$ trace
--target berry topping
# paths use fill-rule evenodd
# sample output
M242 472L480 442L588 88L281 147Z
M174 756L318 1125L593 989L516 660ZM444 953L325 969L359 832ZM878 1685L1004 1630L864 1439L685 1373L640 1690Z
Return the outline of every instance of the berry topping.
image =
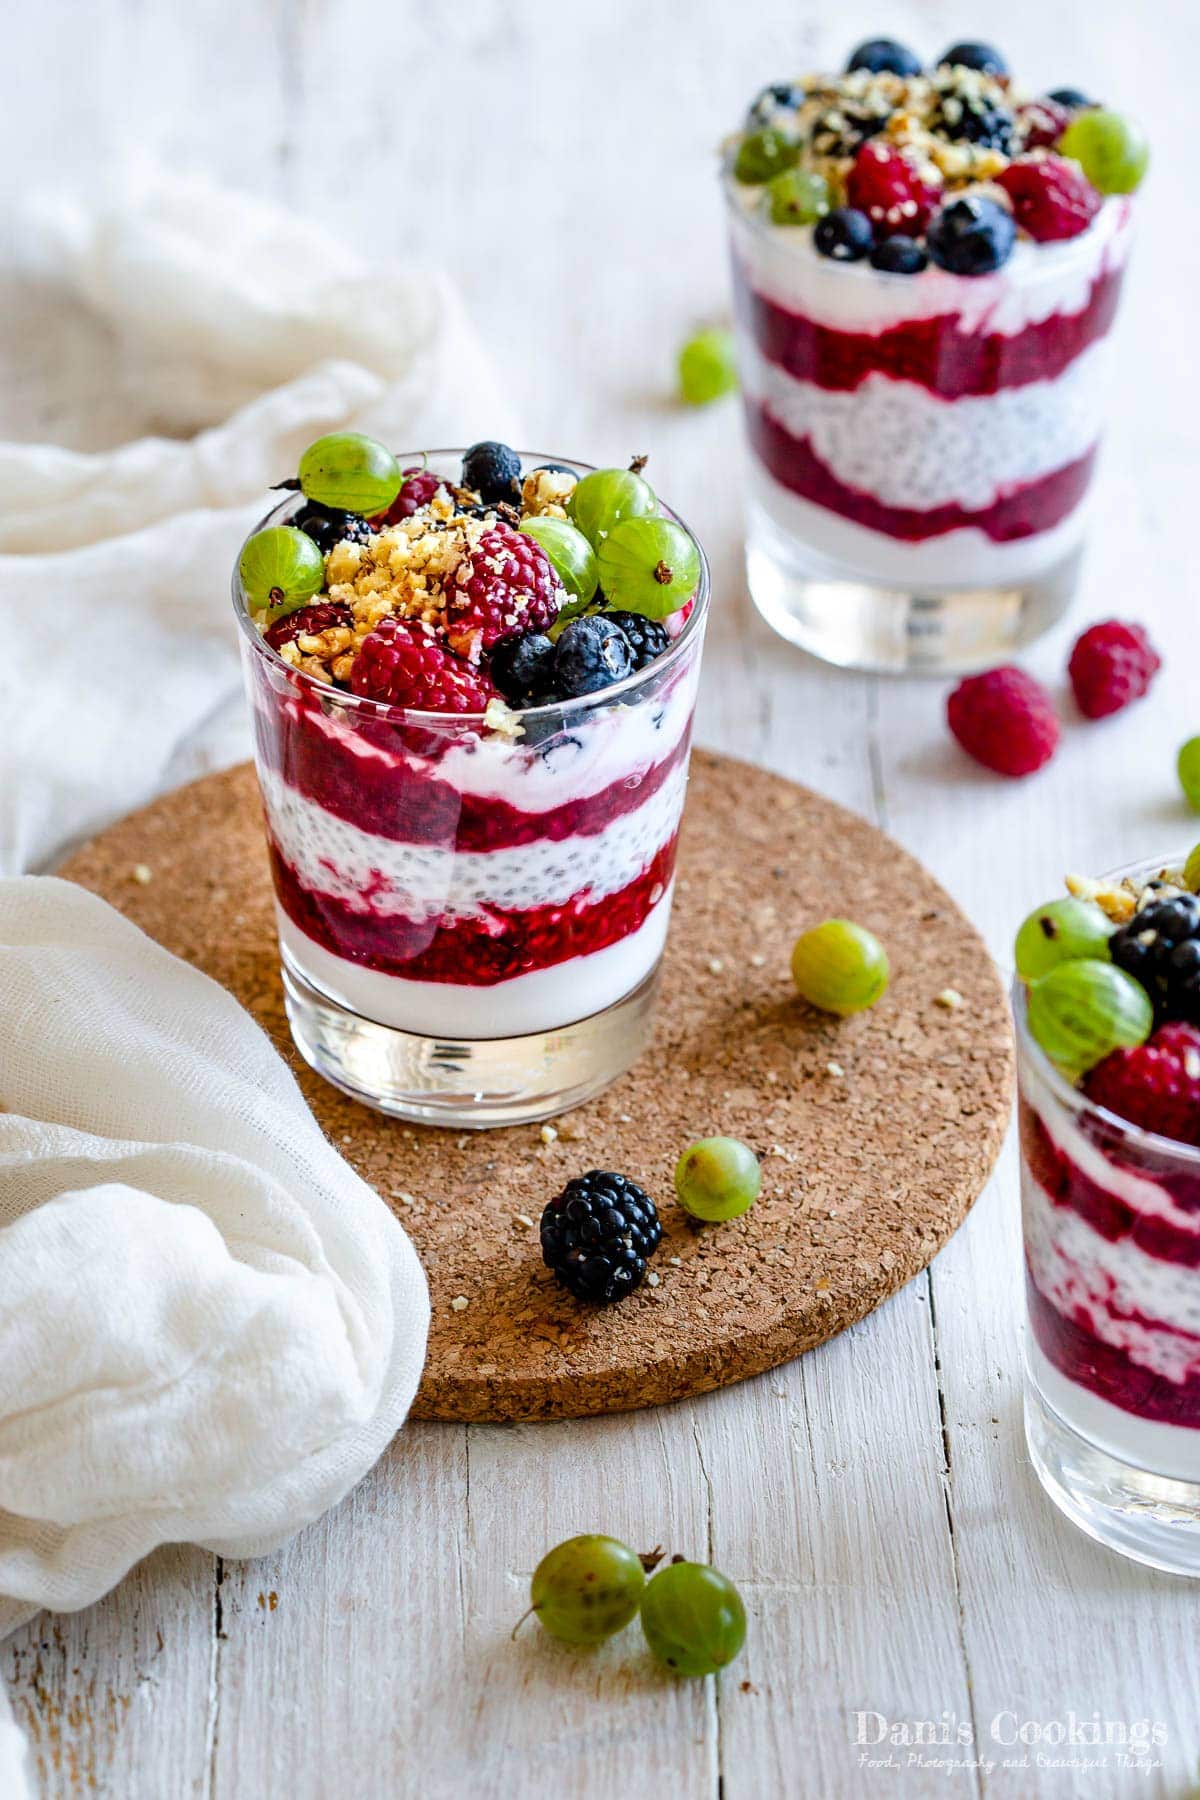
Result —
M1018 132L1026 150L1055 147L1070 121L1071 111L1050 97L1046 97L1028 103L1019 110L1017 117Z
M1158 1021L1181 1019L1200 1026L1200 899L1191 894L1180 894L1148 903L1110 938L1111 961L1141 983L1149 994Z
M679 387L682 398L689 405L705 405L735 390L738 382L735 348L732 332L724 328L714 326L691 337L680 352L678 362ZM793 178L786 175L778 179L785 181Z
M364 698L423 711L463 714L484 712L496 693L490 677L454 655L426 623L386 618L362 640L349 677L353 691Z
M243 547L239 561L239 573L247 604L252 612L266 613L272 621L302 606L320 590L325 576L324 557L314 540L303 531L291 526L272 526L253 534Z
M402 475L393 453L376 440L359 433L331 433L308 446L300 460L298 475L300 487L306 497L324 507L372 516L388 509L401 489Z
M637 1553L620 1541L605 1535L579 1535L559 1544L542 1558L533 1574L530 1587L530 1608L544 1629L554 1637L571 1645L594 1645L610 1637L630 1623L639 1610L645 1585L645 1566Z
M1072 238L1086 230L1102 204L1100 196L1077 165L1055 154L1018 158L997 175L996 180L1010 198L1017 225L1038 243Z
M1194 736L1186 741L1178 752L1176 765L1179 782L1186 799L1193 810L1200 811L1200 737ZM1190 871L1186 871L1189 886L1199 885L1190 880Z
M745 185L759 185L767 182L796 164L800 154L800 146L795 138L774 127L768 127L745 138L739 148L732 170L735 180Z
M940 187L924 177L911 158L897 146L873 139L860 147L846 182L846 196L850 206L869 216L877 238L885 238L894 232L915 236L923 232L939 200Z
M947 699L947 717L950 730L962 748L980 764L1008 777L1025 777L1043 766L1051 758L1059 742L1060 728L1050 696L1031 676L1014 666L1003 666L963 680Z
M773 126L780 116L794 114L803 105L805 98L804 90L791 82L770 84L761 91L749 108L747 116L747 129L752 132L760 128Z
M1069 660L1068 671L1078 707L1085 717L1093 719L1113 714L1145 694L1161 663L1143 627L1135 623L1110 620L1091 626L1076 641Z
M943 207L930 224L927 235L928 250L933 261L951 273L973 277L993 273L1009 259L1015 240L1015 226L1011 215L998 203L985 197L973 195L958 199Z
M564 699L577 697L600 690L628 676L633 670L633 655L628 641L619 627L609 618L599 615L588 615L571 621L564 629L556 644L555 667L555 692Z
M1095 106L1096 102L1080 90L1068 87L1051 90L1047 96L1048 100L1070 111L1079 110Z
M541 633L508 636L496 644L491 655L490 671L493 682L507 701L516 706L526 706L544 703L553 698L555 678L555 645L549 637Z
M396 498L383 516L381 523L386 526L412 516L433 499L442 483L442 479L429 470L417 467L403 470L403 484Z
M701 572L700 554L696 543L681 526L663 517L624 519L613 526L599 547L599 583L610 605L641 613L650 618L665 618L680 609L695 591Z
M1107 959L1114 926L1100 907L1093 901L1069 896L1049 902L1028 916L1018 931L1015 943L1015 965L1019 977L1027 982L1038 979L1063 962L1094 958Z
M1058 146L1061 154L1078 162L1092 185L1102 194L1125 194L1137 190L1149 164L1149 147L1141 127L1131 118L1106 108L1082 111L1071 123Z
M797 991L808 1003L824 1011L844 1017L870 1008L882 997L888 985L890 973L888 957L882 944L869 930L850 921L834 917L806 930L796 941L791 955L791 971Z
M339 542L366 542L373 530L364 517L354 513L322 507L310 502L291 518L290 525L311 537L325 555Z
M519 529L539 544L571 600L586 604L594 597L599 578L597 558L591 543L578 528L566 520L548 514L525 518Z
M769 182L766 192L768 214L773 224L799 226L813 224L828 212L831 204L829 184L825 177L817 172L793 168Z
M316 636L327 630L351 627L353 622L350 608L341 603L325 601L307 605L280 618L264 632L266 642L278 652L287 643L292 642L301 636Z
M900 76L915 76L921 74L921 63L913 52L894 40L880 38L863 42L853 51L846 65L848 74L860 69L876 73L890 72Z
M929 258L925 248L909 236L898 234L884 239L873 247L870 257L871 265L880 271L899 274L916 274L928 266Z
M1009 69L1005 58L992 46L982 42L967 41L954 44L939 57L939 66L959 67L1002 78L1009 76Z
M641 1603L641 1622L647 1645L656 1659L676 1675L698 1678L717 1673L736 1658L745 1640L746 1614L740 1594L733 1582L711 1566L675 1559L651 1578Z
M634 612L614 611L606 615L612 623L618 626L629 644L633 659L633 669L638 672L645 668L669 647L671 636L664 622Z
M1125 971L1104 960L1086 959L1063 962L1030 986L1028 994L1028 1025L1035 1042L1074 1080L1119 1048L1136 1046L1147 1040L1153 1025L1153 1010L1144 988Z
M675 1189L680 1205L694 1218L707 1222L723 1222L742 1216L754 1203L761 1189L761 1171L758 1159L750 1148L740 1140L728 1137L712 1137L695 1142L680 1156L674 1171Z
M834 105L827 108L812 125L809 138L809 148L820 158L852 158L861 144L883 131L889 122L889 113L872 110L861 102L844 96Z
M1162 1026L1141 1046L1113 1051L1092 1069L1085 1079L1085 1090L1092 1101L1142 1129L1182 1142L1200 1146L1200 1030L1189 1024L1178 1022Z
M500 522L487 531L461 560L446 594L446 632L451 646L457 653L476 661L479 653L513 632L546 631L553 622L564 599L564 590L543 548L529 535Z
M871 220L865 213L852 207L838 207L819 220L814 230L814 244L820 254L835 261L852 262L861 260L871 251L874 235Z
M519 455L505 444L488 440L473 445L464 453L462 467L462 485L479 493L481 499L486 503L515 502L519 500L521 468Z
M646 1261L661 1241L662 1229L653 1200L624 1175L594 1170L572 1179L546 1207L539 1226L543 1262L576 1299L607 1304L619 1300L635 1290L645 1275Z
M597 549L606 535L619 521L635 517L648 517L657 513L658 503L652 489L636 469L596 469L583 476L574 488L567 505L569 517Z
M959 92L953 89L943 94L939 109L932 120L933 130L953 142L971 144L982 150L992 150L1007 156L1012 146L1015 124L1013 115L1007 106L984 93L976 93L971 87Z

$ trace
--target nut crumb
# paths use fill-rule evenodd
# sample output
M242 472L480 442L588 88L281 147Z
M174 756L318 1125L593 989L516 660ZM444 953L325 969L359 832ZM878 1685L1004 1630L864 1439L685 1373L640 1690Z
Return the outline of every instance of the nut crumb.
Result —
M844 1078L845 1071L842 1065L836 1061L828 1061L825 1066L827 1074L834 1078L839 1079Z
M391 1192L392 1197L399 1201L404 1205L410 1207L416 1204L415 1196L412 1193L402 1189L394 1188Z
M652 1271L647 1273L646 1279L647 1283L650 1287L654 1287L658 1286L661 1278L656 1272Z
M935 1004L947 1011L955 1011L962 1010L966 1005L966 1001L960 992L952 987L948 987L935 996Z
M765 966L766 958L764 954L760 953L755 953L750 956L749 960L752 967L757 968L761 968Z
M514 1216L514 1223L526 1229L534 1229L534 1222L532 1218L526 1214L519 1213Z
M721 958L717 957L713 957L708 960L707 967L709 972L715 976L723 972L724 964Z
M144 863L136 863L131 870L131 878L139 885L148 885L154 876L151 867Z
M674 1255L668 1258L669 1265L677 1267L682 1266L682 1258L676 1255Z
M456 1313L466 1310L469 1305L469 1301L467 1297L463 1295L459 1295L450 1300L450 1309Z
M557 1129L553 1125L547 1124L543 1124L539 1133L541 1141L544 1145L552 1145L558 1138L559 1134Z

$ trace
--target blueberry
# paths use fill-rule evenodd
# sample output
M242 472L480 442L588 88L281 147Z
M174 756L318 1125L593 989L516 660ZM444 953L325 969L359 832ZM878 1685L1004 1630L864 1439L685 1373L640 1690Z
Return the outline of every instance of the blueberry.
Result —
M881 38L863 42L854 50L847 63L847 73L862 69L875 73L890 72L907 78L922 73L919 59L907 48L894 40Z
M539 697L551 693L553 688L555 648L549 637L539 633L527 633L503 638L494 645L491 656L491 673L493 681L505 699L514 705L529 706Z
M630 646L634 670L640 671L665 652L669 647L671 640L665 625L661 621L653 620L639 614L623 611L615 611L607 616L624 634Z
M870 220L865 213L851 207L842 207L833 210L818 221L813 235L816 250L825 257L844 262L859 261L869 253L873 240L873 232Z
M470 447L464 454L462 469L462 485L477 491L484 502L514 501L519 498L521 466L518 454L506 445L495 441L482 441Z
M529 473L548 472L561 472L573 477L577 476L577 470L570 465L559 461L543 461L533 468Z
M939 66L957 66L979 71L997 77L1006 77L1010 74L1007 62L998 50L985 43L968 41L955 44L948 48L939 59Z
M749 109L747 116L747 129L754 131L773 124L779 111L797 111L804 104L805 95L802 89L791 83L775 83L767 86L759 94Z
M618 626L604 616L590 615L571 621L563 630L556 646L555 664L556 688L561 697L571 698L595 692L623 679L633 671L633 656L629 643Z
M305 533L317 543L319 549L326 554L340 541L364 542L371 536L371 530L365 519L358 514L321 506L314 502L309 502L287 522Z
M1014 118L1007 108L980 97L960 94L945 97L932 122L933 129L952 141L969 142L983 148L991 148L1006 155L1011 151L1014 128ZM957 101L956 105L947 105L947 99Z
M929 260L925 249L912 238L898 233L885 239L874 247L870 256L872 267L885 272L904 274L914 274L926 268Z
M933 261L946 270L959 275L978 276L990 273L1002 266L1011 254L1015 239L1015 226L1012 216L995 201L979 196L968 196L952 202L936 214L927 231L928 250Z
M1090 108L1095 106L1096 102L1078 89L1064 87L1053 90L1048 94L1047 98L1062 106L1072 110Z

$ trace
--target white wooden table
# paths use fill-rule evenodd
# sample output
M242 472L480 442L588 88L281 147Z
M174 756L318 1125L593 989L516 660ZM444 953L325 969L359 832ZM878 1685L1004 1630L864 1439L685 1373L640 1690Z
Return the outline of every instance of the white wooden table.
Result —
M49 174L92 180L102 158L148 154L280 197L384 249L421 250L452 268L525 410L529 442L608 461L649 450L652 475L707 541L717 585L699 738L815 785L876 820L921 854L978 921L1003 965L1015 922L1071 868L1098 869L1199 836L1173 786L1174 748L1200 726L1193 615L1200 590L1196 408L1196 103L1184 68L1188 0L1095 0L1087 7L845 4L528 0L191 0L187 7L47 0L8 18L0 195ZM620 1796L1097 1795L1181 1795L1200 1757L1196 1590L1118 1561L1059 1522L1030 1474L1020 1423L1020 1253L1012 1150L968 1223L928 1272L862 1325L795 1364L728 1392L651 1413L545 1427L408 1427L357 1493L277 1556L237 1567L186 1546L162 1551L89 1612L37 1622L0 1648L0 1663L48 1793L132 1796ZM883 29L931 53L958 36L996 35L1031 80L1081 85L1143 112L1155 141L1087 586L1071 627L1115 613L1149 621L1167 662L1151 701L1103 726L1070 725L1054 765L1033 783L1005 785L965 765L944 733L940 686L838 676L774 641L748 605L740 566L738 417L732 404L685 416L668 399L672 353L693 322L723 312L726 275L711 147L760 83L827 60ZM510 1644L529 1571L547 1545L585 1528L710 1558L739 1582L752 1616L745 1656L719 1686L661 1679L630 1638L580 1660L531 1629ZM64 354L31 308L9 314L0 431L96 445L145 427L114 398L103 357L85 341ZM1050 1769L990 1734L1070 1717L1163 1724L1157 1768ZM893 1769L864 1768L855 1714L972 1725L985 1767L947 1771L899 1747ZM1061 687L1068 630L1026 660Z

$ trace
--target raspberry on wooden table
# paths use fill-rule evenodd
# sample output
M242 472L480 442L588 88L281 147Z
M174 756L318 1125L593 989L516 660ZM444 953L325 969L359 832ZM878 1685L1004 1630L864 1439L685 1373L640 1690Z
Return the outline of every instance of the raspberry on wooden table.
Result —
M567 596L543 548L528 534L517 531L503 522L488 529L462 560L446 593L446 628L451 647L475 661L479 653L512 633L546 632Z
M1187 1144L1200 1145L1200 1030L1189 1024L1177 1022L1164 1025L1141 1047L1113 1051L1092 1070L1084 1083L1089 1099L1140 1128Z
M1068 671L1077 704L1085 717L1093 719L1111 715L1145 694L1161 663L1143 627L1137 623L1109 620L1090 627L1076 640L1068 664Z
M381 702L420 710L456 714L483 713L497 692L489 677L455 655L429 626L419 622L385 619L362 641L351 672L351 686L356 695Z
M963 749L984 766L1010 778L1032 774L1050 759L1058 745L1060 729L1050 696L1043 687L1024 671L1013 666L1003 666L963 680L947 699L947 718L950 730Z

